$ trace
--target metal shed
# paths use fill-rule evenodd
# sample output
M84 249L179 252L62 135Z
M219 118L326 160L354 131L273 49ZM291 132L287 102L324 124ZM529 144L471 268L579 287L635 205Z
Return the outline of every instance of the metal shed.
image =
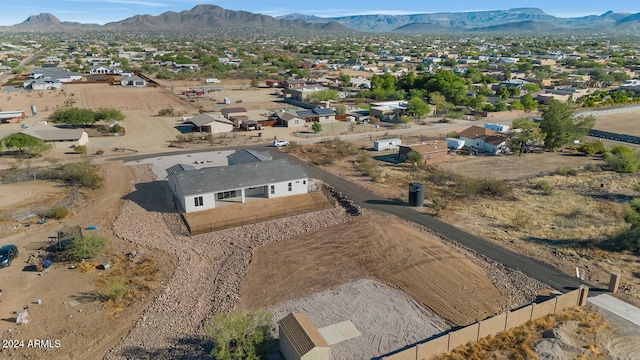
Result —
M296 313L292 313L283 318L279 323L279 347L286 360L331 360L331 351L328 344L306 314Z

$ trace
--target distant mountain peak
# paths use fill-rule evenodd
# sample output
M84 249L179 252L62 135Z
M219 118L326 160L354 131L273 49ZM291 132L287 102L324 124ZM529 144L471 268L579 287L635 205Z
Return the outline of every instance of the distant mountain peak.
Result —
M60 24L61 22L58 18L53 15L49 13L41 13L37 15L32 15L27 18L22 24L37 25L53 25Z
M546 15L546 13L542 10L538 8L522 7L520 8L512 8L508 10L508 12L517 13L522 13L535 14Z

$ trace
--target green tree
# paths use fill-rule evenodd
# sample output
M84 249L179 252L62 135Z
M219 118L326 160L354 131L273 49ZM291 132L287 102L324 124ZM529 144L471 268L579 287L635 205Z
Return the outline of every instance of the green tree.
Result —
M506 101L511 95L511 94L505 85L501 85L498 90L497 93L501 98L502 100Z
M408 127L408 125L411 120L411 118L410 117L406 115L402 115L401 117L400 115L399 121L404 124L407 129Z
M429 95L431 103L435 105L437 114L443 114L447 112L452 106L451 104L447 102L445 96L438 92L433 92L429 94Z
M423 155L416 151L412 150L407 154L407 157L405 161L415 165L420 168L424 167L424 162Z
M341 83L342 81L342 86L346 87L347 85L348 87L351 79L351 76L347 74L340 73L340 76L339 76Z
M426 78L426 85L424 88L429 92L438 92L444 96L448 102L455 104L462 104L467 92L467 85L465 79L448 70L438 70L435 74L431 75ZM416 79L416 83L421 83L420 79Z
M75 127L92 124L96 121L95 119L95 115L91 110L71 107L69 108L62 108L55 111L49 117L54 123L70 125Z
M325 89L327 90L322 90L314 92L308 96L308 99L317 101L319 102L338 99L339 93L339 91L331 89Z
M524 105L519 101L521 100L515 99L510 104L510 108L513 110L523 110L525 109Z
M24 155L33 156L39 155L46 151L50 150L53 146L51 144L47 143L43 140L29 135L19 133L15 133L8 136L1 140L0 141L0 149L7 151L16 151Z
M321 123L316 121L317 122L313 122L312 126L312 130L317 133L318 133L322 131L322 125Z
M337 116L338 115L342 115L346 114L347 110L346 106L342 104L337 104L335 107Z
M418 118L421 118L427 115L431 110L429 104L424 101L418 97L413 97L408 101L407 108L407 113L411 116Z
M262 345L267 341L271 339L271 314L265 311L251 312L244 310L226 313L219 313L215 315L211 324L205 327L205 332L212 336L213 340L213 348L210 355L218 360L259 360L264 350Z
M519 118L512 121L512 129L510 137L511 148L516 152L520 151L522 144L537 146L544 143L545 134L541 132L539 124L530 119Z
M95 120L98 121L102 120L110 122L121 121L125 119L125 115L119 110L115 109L100 109L102 110L98 110L95 114Z
M540 90L540 86L536 83L528 83L523 85L523 89L527 91L528 92L539 92Z
M525 111L528 112L536 110L538 106L538 104L533 98L531 94L527 93L527 94L523 95L520 100L523 106Z
M610 154L605 157L605 163L607 168L615 172L630 173L638 172L640 165L640 161L636 149L634 148L619 145L612 148Z
M501 101L497 101L495 107L495 111L499 112L508 110L508 105L505 101L499 100Z
M595 118L592 116L575 116L574 109L568 104L553 99L550 105L542 111L542 119L540 123L541 130L546 134L545 141L545 148L554 149L567 144L580 137L586 136L595 123Z

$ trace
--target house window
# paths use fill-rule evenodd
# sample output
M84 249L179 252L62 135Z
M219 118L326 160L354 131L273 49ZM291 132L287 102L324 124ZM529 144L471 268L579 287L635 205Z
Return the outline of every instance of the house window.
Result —
M288 184L288 191L291 192L292 190L292 184L290 181Z
M275 187L276 186L272 185L270 187L270 194L275 194Z
M203 206L203 197L201 196L194 198L194 203L195 207L198 207Z

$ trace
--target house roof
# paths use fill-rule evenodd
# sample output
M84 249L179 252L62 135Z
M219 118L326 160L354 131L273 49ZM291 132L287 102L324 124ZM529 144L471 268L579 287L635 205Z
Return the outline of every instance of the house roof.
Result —
M230 108L225 108L221 110L222 115L227 116L228 114L235 113L243 113L248 111L243 107L232 107Z
M485 143L493 145L499 145L503 143L507 140L507 137L499 135L493 135L486 137L484 140Z
M35 137L41 139L45 141L76 141L80 139L85 132L83 129L63 129L47 125L40 124L20 131L23 134Z
M175 174L170 174L169 179L174 181L181 189L183 195L193 195L252 187L263 186L274 183L307 178L308 176L301 167L292 165L285 159L265 161L219 167L213 167L187 171Z
M31 74L36 75L34 74L39 74L46 78L48 77L53 78L69 78L72 76L81 77L82 74L75 72L69 71L59 67L46 67L44 68L36 68L31 71Z
M281 329L286 335L298 356L302 356L306 354L316 347L329 347L328 344L306 314L296 313L292 313L281 319L279 323Z
M277 113L278 118L284 121L289 121L295 119L301 119L295 114L293 114L289 112L281 112Z
M319 107L309 110L301 110L296 112L297 116L303 118L307 117L324 116L328 116L335 115L335 112L329 109Z
M218 116L208 113L204 113L199 115L198 115L189 119L189 123L190 122L196 126L205 126L213 122L219 122L227 124L234 125L234 123L222 117Z
M474 139L483 138L494 135L498 134L496 131L475 125L474 125L459 133L459 136L469 139Z
M271 155L267 152L260 152L247 149L240 149L229 155L227 155L228 163L230 165L249 163L264 161L268 161L272 160Z
M403 145L399 145L399 147L404 148L408 148L421 154L424 154L437 152L448 151L446 140L442 142L437 144L421 144Z
M188 164L176 164L166 169L167 174L170 174L182 172L190 170L194 170L197 169L193 166Z

